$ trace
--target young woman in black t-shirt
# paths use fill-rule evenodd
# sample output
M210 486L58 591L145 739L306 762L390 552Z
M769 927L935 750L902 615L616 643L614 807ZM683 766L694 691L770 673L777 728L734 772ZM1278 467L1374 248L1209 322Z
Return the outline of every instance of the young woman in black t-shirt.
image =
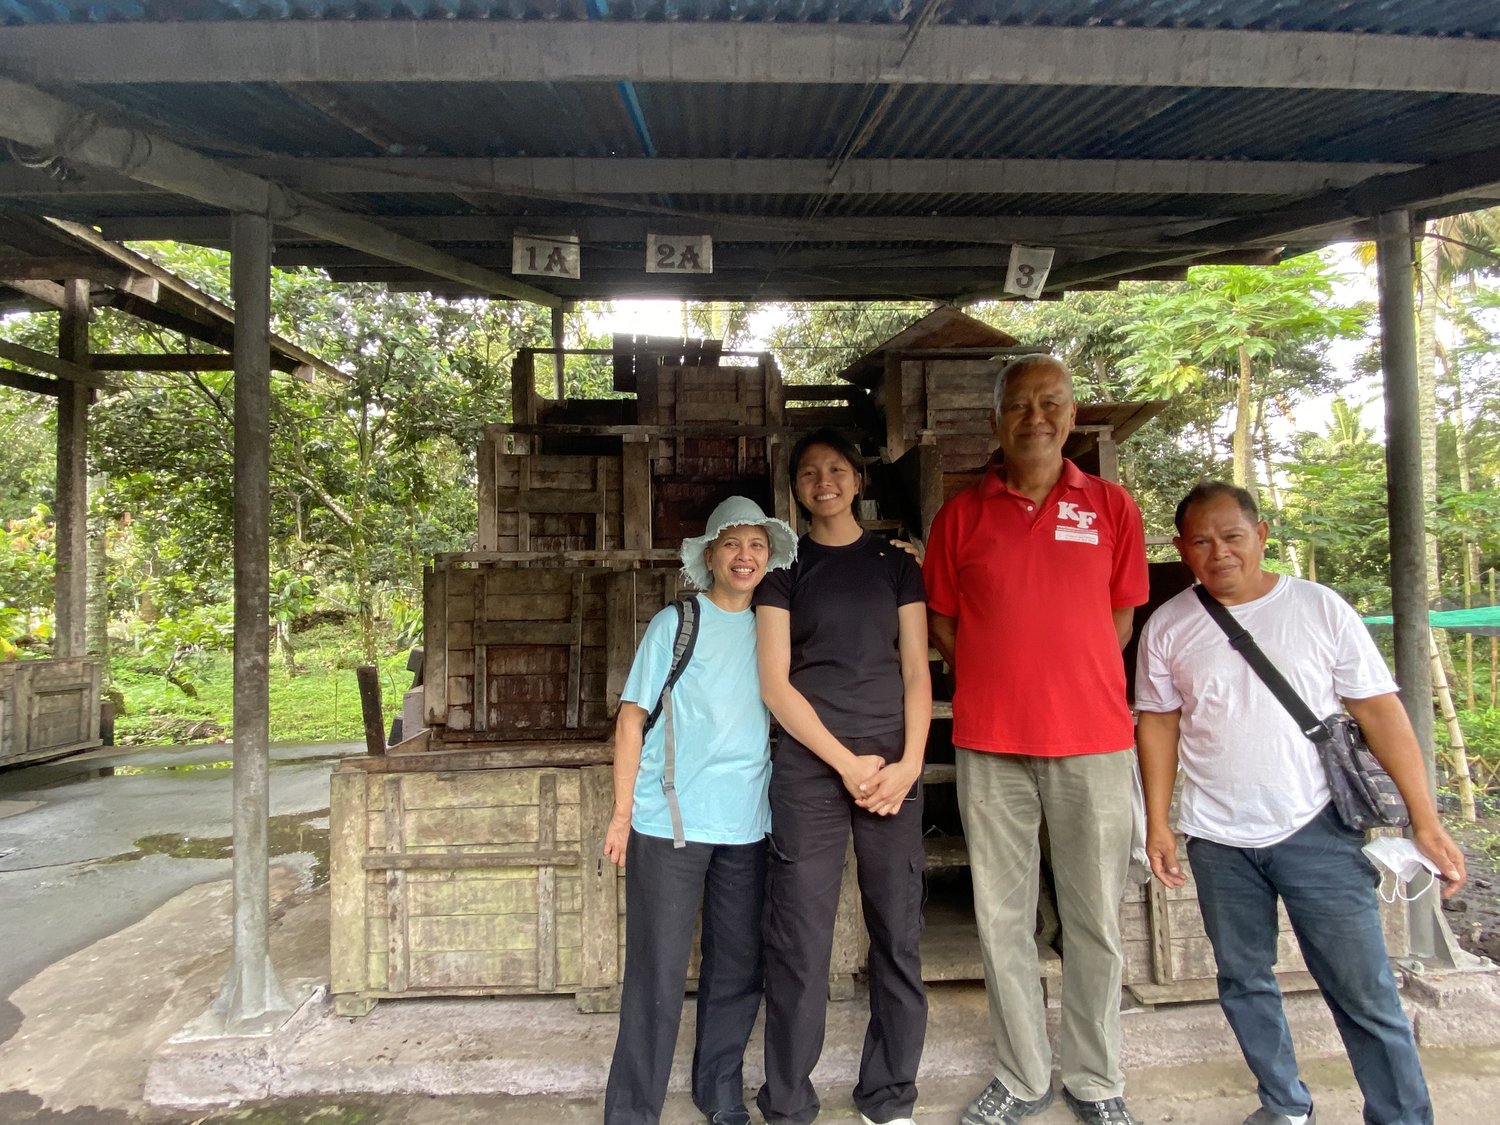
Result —
M796 497L812 522L793 567L769 575L756 592L758 661L763 698L783 728L773 758L770 792L772 819L765 913L766 1003L766 1081L756 1101L768 1121L805 1125L817 1116L820 1102L809 1078L822 1050L834 923L847 845L852 832L869 946L870 1016L854 1100L868 1125L905 1125L911 1121L927 1011L919 954L923 892L920 777L931 711L925 600L919 567L909 553L865 532L854 515L864 467L856 446L836 431L820 430L802 439L792 451L791 468Z

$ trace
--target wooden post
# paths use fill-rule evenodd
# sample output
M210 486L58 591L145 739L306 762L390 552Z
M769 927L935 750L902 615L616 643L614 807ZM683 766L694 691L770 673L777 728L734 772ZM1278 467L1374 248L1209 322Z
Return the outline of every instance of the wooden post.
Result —
M551 328L555 374L555 397L560 404L565 398L565 382L564 369L565 359L563 349L565 338L566 321L564 308L560 306L551 310Z
M362 665L355 668L361 705L367 753L373 756L383 755L387 749L383 721L381 691L378 668L372 665Z
M888 459L894 463L906 450L906 426L904 394L903 362L899 356L888 353L884 359L883 393L886 423L886 446Z
M63 658L86 655L87 579L87 455L88 409L94 392L74 380L59 380L57 409L55 510L56 524L55 605L55 655ZM89 282L73 278L64 282L64 299L60 319L59 358L83 366L88 366Z
M270 362L269 337L270 222L264 216L237 214L231 220L231 268L235 313L234 460L233 845L233 949L228 979L213 1008L226 1034L262 1034L280 1024L291 1011L270 962L268 933L269 907L268 819L269 815L269 515Z
M651 438L631 435L622 440L621 476L623 548L628 551L649 551L652 547Z

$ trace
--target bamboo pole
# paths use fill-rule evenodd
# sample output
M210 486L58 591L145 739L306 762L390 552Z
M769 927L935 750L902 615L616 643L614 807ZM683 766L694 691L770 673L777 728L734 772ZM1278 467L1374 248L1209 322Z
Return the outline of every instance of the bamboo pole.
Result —
M1434 632L1429 628L1431 673L1441 715L1447 729L1452 767L1458 785L1461 813L1465 820L1472 822L1476 820L1476 810L1473 786L1464 738Z
M1492 710L1497 707L1497 688L1500 687L1500 637L1491 634L1490 641L1490 706ZM1496 569L1492 566L1489 570L1489 584L1490 606L1496 605Z

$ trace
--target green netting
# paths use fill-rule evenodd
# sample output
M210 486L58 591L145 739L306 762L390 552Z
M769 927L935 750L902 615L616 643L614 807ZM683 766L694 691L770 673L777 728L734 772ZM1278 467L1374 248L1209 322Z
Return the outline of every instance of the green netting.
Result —
M1430 625L1435 628L1460 630L1468 628L1489 628L1500 627L1500 606L1491 606L1460 610L1428 612ZM1391 625L1394 619L1391 615L1365 616L1362 621L1371 625Z

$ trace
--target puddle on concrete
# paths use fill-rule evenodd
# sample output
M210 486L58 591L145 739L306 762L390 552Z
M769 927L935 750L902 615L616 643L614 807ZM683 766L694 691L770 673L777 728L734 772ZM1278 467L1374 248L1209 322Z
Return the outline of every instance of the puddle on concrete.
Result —
M233 763L231 759L206 762L154 763L149 764L73 765L62 763L30 767L26 772L16 774L17 788L29 791L53 788L111 777L140 777L206 774L232 770ZM336 753L295 758L271 759L269 765L273 768L306 766L339 761L352 755L349 750Z
M328 883L329 833L326 810L310 813L273 816L268 819L268 852L272 857L306 853L313 857L309 890ZM168 833L144 836L132 842L136 850L100 860L109 864L139 860L151 855L161 855L181 859L227 859L233 856L232 836L198 837Z

